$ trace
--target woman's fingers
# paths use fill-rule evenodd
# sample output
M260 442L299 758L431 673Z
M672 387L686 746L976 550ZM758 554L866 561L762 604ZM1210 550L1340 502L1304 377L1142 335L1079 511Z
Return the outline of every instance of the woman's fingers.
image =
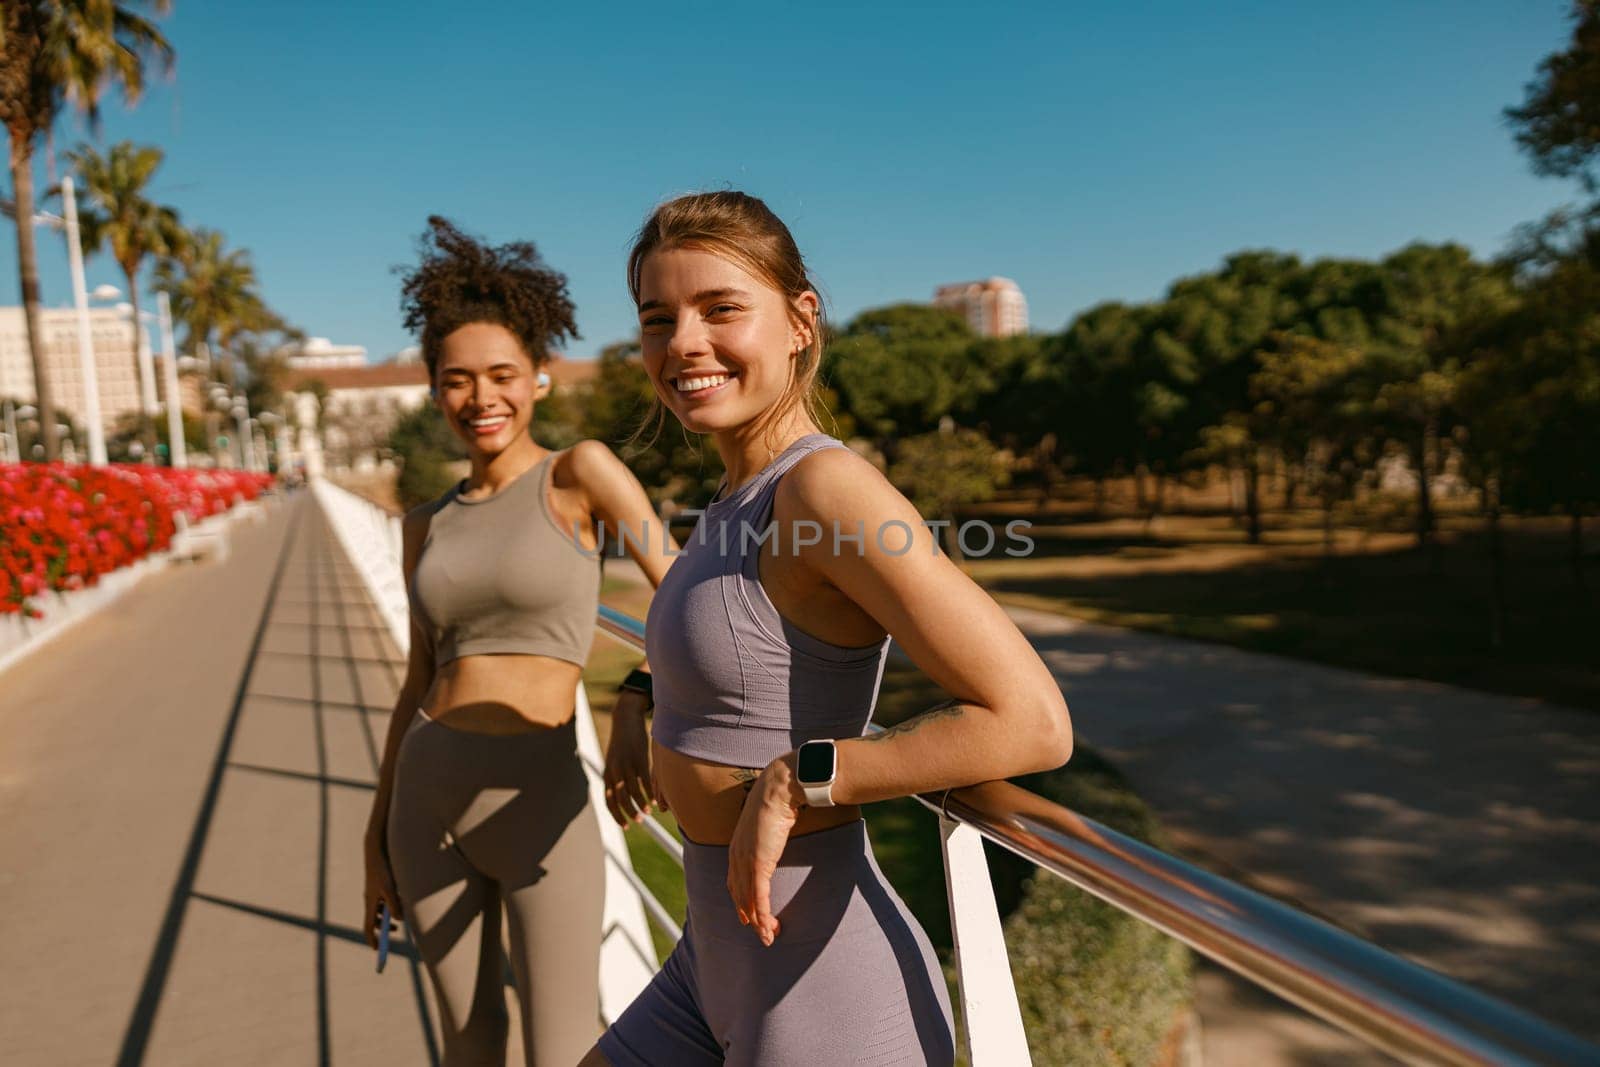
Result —
M770 888L771 877L770 873L757 870L754 874L753 884L754 916L755 927L764 945L770 947L778 933L778 923L771 911Z
M624 828L629 824L629 819L623 811L619 801L619 791L615 783L606 785L604 793L606 806L615 821Z
M642 822L645 814L649 811L651 802L650 793L647 782L642 776L632 775L629 780L630 798L637 812L636 821Z

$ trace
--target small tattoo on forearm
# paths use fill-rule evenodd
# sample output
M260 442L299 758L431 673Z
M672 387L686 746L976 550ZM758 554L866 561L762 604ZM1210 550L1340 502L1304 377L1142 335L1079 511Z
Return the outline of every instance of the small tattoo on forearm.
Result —
M912 733L927 723L936 719L958 717L964 714L965 708L960 700L949 700L933 708L922 714L879 732L866 735L862 740L869 741L880 741Z

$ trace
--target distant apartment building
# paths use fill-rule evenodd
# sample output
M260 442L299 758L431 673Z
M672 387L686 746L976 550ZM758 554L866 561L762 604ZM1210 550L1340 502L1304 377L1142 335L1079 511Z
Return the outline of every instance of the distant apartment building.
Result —
M120 416L138 411L141 404L141 376L134 357L129 312L123 308L92 308L88 313L102 423L110 428ZM85 411L86 397L79 346L77 313L71 308L40 308L38 320L43 339L44 361L56 409L81 424ZM33 404L36 399L35 380L24 311L22 307L0 307L0 395ZM148 355L149 338L146 331L141 331L141 343ZM150 387L155 390L155 372L152 368Z
M963 314L973 331L981 336L1002 337L1028 332L1028 317L1026 300L1016 282L1002 277L992 277L986 280L950 284L937 287L933 301L935 306L949 308Z

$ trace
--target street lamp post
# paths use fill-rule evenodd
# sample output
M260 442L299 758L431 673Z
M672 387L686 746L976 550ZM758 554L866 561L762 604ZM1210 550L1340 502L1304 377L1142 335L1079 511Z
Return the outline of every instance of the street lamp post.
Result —
M0 462L21 463L20 442L16 425L16 411L14 401L7 397L4 401L3 416L4 420L6 443L4 455Z
M287 466L290 449L289 444L289 430L287 418L281 414L270 411L263 411L258 417L258 421L272 432L272 450L276 460L276 469L281 477Z
M232 413L235 417L241 444L241 465L244 469L253 471L256 469L254 440L249 425L250 420L246 398L242 394L233 396Z
M166 291L157 291L157 314L153 316L148 312L139 312L141 323L137 331L142 403L146 415L152 416L160 409L154 380L153 355L146 339L142 323L153 320L157 322L162 344L163 372L163 388L168 399L167 410L169 441L169 466L181 468L187 466L186 443L183 436L182 415L169 299ZM122 296L121 290L111 285L101 285L92 294L94 299L115 300ZM118 311L131 317L133 309L132 303L124 302L116 305Z
M70 175L62 179L65 226L77 316L77 327L81 368L84 380L85 404L84 418L87 424L89 464L100 466L106 465L108 461L100 407L97 374L94 358L74 184Z
M163 355L164 383L167 401L167 416L169 439L169 464L175 468L186 468L188 464L182 417L177 366L169 299L165 290L157 292L157 305Z

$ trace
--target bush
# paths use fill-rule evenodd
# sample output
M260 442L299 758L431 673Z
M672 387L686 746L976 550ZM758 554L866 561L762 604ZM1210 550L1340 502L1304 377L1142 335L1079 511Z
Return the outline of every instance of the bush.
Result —
M1191 959L1183 944L1049 873L1029 867L1021 885L1021 900L1004 921L1011 966L1035 1063L1142 1065L1155 1063L1164 1039L1191 996ZM1019 785L1141 841L1163 848L1162 834L1152 814L1111 765L1080 746L1069 768L1020 780ZM1021 863L1008 855L995 866L997 879L1005 873L999 868Z
M401 417L390 434L389 446L402 465L395 490L401 506L408 510L438 497L454 485L458 478L450 464L464 457L464 450L432 403L423 405Z

